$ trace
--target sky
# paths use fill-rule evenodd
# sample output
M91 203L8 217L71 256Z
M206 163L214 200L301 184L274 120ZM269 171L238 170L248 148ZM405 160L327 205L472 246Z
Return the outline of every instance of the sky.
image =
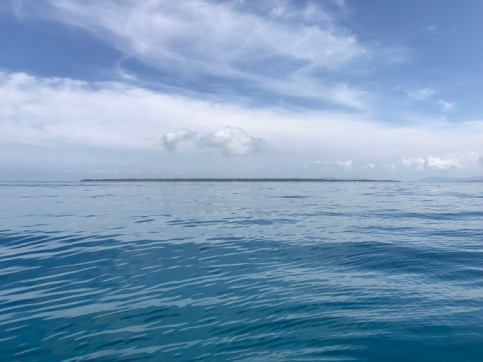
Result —
M78 180L83 178L286 177L323 178L328 177L414 180L430 176L466 177L483 175L483 2L479 0L259 0L142 0L11 0L0 1L0 181Z

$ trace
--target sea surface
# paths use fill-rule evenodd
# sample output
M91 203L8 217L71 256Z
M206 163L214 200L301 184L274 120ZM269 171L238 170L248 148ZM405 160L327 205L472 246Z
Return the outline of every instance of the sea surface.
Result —
M0 183L0 361L392 361L483 361L483 183L339 182L129 182L121 183Z

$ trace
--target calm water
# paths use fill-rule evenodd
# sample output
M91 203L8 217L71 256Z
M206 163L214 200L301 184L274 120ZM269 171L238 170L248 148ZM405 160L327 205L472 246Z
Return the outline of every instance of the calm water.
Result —
M177 183L0 184L0 361L416 361L483 361L483 183Z

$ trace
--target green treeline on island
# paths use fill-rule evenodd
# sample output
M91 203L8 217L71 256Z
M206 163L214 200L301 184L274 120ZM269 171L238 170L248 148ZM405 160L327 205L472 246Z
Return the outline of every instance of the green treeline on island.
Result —
M326 178L117 178L115 179L84 179L80 182L400 182L396 180L384 180L362 179L348 179Z

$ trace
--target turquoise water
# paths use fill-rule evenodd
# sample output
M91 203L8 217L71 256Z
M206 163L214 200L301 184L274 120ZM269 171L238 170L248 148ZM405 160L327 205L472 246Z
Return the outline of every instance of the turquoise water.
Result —
M483 361L483 183L242 183L72 183L0 184L0 361L426 361Z

